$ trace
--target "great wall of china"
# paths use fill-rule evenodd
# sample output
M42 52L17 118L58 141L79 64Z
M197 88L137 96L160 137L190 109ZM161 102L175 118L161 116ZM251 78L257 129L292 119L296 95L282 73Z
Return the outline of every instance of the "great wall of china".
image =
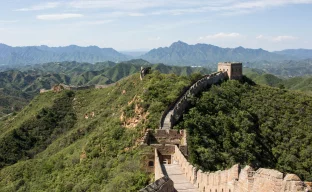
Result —
M303 182L296 174L284 174L276 170L261 168L257 170L249 166L242 167L237 164L233 166L229 169L215 172L205 172L197 168L187 161L188 156L186 134L186 130L175 130L171 129L181 118L185 112L189 109L191 104L188 98L192 97L205 90L210 86L218 83L226 79L239 79L242 75L242 67L241 63L222 63L218 65L218 72L207 75L202 78L183 90L180 95L162 114L159 125L159 129L155 130L148 129L141 140L140 147L149 147L153 150L145 154L146 158L144 163L145 171L155 174L155 181L139 191L142 192L214 192L311 192L311 182ZM40 93L51 91L58 92L64 90L74 90L97 89L105 88L115 84L105 85L71 86L60 84L54 86L49 90L41 89ZM140 76L141 80L151 70L142 68Z
M189 192L306 192L311 191L311 183L301 181L297 175L293 174L284 174L276 170L263 168L256 170L249 166L241 167L238 163L229 169L215 172L205 172L197 168L187 161L187 155L186 131L182 130L180 131L171 129L182 116L190 106L189 98L207 89L207 87L217 83L227 78L232 79L239 79L242 75L242 66L235 62L232 67L230 63L221 63L218 67L218 72L206 76L194 83L182 92L178 99L174 102L166 109L161 117L159 130L147 130L141 142L141 147L145 147L149 146L154 148L154 151L147 155L145 163L146 170L155 174L155 182L140 190L140 192L174 192L178 191Z

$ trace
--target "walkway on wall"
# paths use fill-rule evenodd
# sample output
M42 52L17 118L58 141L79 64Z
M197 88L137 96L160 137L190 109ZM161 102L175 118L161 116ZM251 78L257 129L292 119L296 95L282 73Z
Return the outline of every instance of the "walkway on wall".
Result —
M171 124L170 119L171 121L171 115L173 114L173 110L170 110L167 114L164 121L162 129L171 129Z
M178 192L199 192L198 188L197 188L187 180L183 171L181 167L177 164L162 164L163 171L167 174L167 175L174 183L174 187L177 191Z

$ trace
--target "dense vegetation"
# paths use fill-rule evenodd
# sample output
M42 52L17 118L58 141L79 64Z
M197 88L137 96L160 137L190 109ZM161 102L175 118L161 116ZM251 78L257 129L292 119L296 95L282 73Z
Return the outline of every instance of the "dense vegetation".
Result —
M5 121L0 121L0 146L1 152L0 163L6 167L0 168L0 191L6 192L13 191L122 191L137 191L148 183L151 178L142 168L142 159L146 150L138 147L139 139L142 135L145 128L157 128L162 111L176 98L180 91L199 75L188 77L180 77L173 74L167 75L155 71L141 81L139 79L139 74L135 74L117 83L113 86L103 89L98 89L70 92L64 92L56 93L50 92L38 95L30 104L17 114L7 117ZM88 113L88 119L83 118ZM93 111L95 116L91 117Z
M280 88L284 89L297 90L308 93L312 93L312 76L307 76L288 78L284 78L278 77L272 74L269 74L262 70L258 69L256 69L244 68L244 74L258 84L262 84Z
M273 168L283 172L294 173L298 175L302 179L312 181L312 163L311 159L312 149L312 98L307 95L281 89L243 83L236 81L227 81L218 86L212 86L207 92L203 92L199 98L193 98L194 105L179 126L187 128L189 135L188 141L189 147L189 160L203 169L213 171L228 168L234 164L239 163L243 165L249 164L257 168L262 167Z
M191 73L198 72L205 74L210 72L205 68L178 67L172 66L166 66L162 64L157 64L153 65L143 60L131 60L129 61L120 63L108 62L96 63L96 64L72 62L50 63L28 66L24 66L0 72L0 117L19 110L28 103L31 98L38 94L40 89L50 89L53 85L61 83L77 86L99 84L104 85L116 82L123 78L140 71L141 66L149 66L156 70L166 74L173 73L179 75L190 75Z

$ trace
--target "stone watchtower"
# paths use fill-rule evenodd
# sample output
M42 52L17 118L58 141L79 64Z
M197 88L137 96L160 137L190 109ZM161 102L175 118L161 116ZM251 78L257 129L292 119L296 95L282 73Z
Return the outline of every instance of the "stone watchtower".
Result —
M218 64L218 71L223 72L227 72L229 79L233 79L240 80L242 77L242 63L234 62L221 62L219 63Z

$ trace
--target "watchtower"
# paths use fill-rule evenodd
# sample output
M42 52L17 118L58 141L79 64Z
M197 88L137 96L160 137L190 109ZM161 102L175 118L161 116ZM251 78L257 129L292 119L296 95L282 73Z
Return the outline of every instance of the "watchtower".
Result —
M219 63L218 64L218 71L223 72L227 72L229 79L233 79L240 80L242 77L242 63L236 62L221 62Z

